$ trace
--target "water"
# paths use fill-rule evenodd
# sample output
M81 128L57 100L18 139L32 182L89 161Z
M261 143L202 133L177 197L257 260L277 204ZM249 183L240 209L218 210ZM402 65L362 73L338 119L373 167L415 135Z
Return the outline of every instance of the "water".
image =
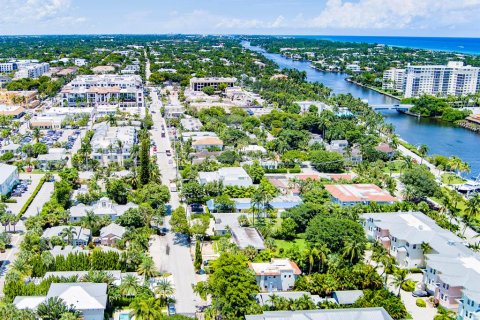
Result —
M449 157L453 155L457 156L470 164L471 168L471 177L480 174L480 135L464 128L447 125L437 121L429 119L420 119L402 114L395 111L383 111L382 113L385 117L385 122L394 124L396 133L405 140L414 145L426 144L429 148L429 153L443 155ZM278 54L267 53L265 50L259 47L251 46L247 42L243 42L244 47L263 54L268 58L272 60L282 68L294 68L307 73L307 80L313 82L320 82L332 89L335 94L351 94L356 97L362 99L367 99L370 104L389 104L398 102L398 100L384 95L373 90L362 87L344 80L348 76L343 73L321 72L310 67L310 63L305 61L295 61L284 57Z
M292 36L296 38L303 38L327 40L345 42L368 43L372 43L383 44L392 46L413 48L440 51L445 51L479 55L480 53L480 38L461 38L439 37L399 37L377 36Z

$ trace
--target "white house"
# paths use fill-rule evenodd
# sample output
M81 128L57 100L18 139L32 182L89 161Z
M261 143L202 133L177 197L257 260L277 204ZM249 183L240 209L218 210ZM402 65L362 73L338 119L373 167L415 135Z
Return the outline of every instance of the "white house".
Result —
M57 297L63 300L67 306L72 306L77 310L81 312L84 320L104 320L104 313L107 303L107 283L79 283L52 283L46 296L17 296L13 302L16 307L20 309L29 309L36 310L39 305L51 298Z
M87 245L90 239L91 235L91 230L89 229L83 228L79 226L73 226L73 239L71 244L74 246L78 246ZM67 225L57 226L45 229L43 233L42 238L46 239L50 239L54 237L59 237L63 239L63 240L67 240L67 237L62 235L64 231L71 227Z
M136 131L135 127L131 126L117 127L111 127L107 122L103 122L94 126L95 132L91 140L92 154L93 159L98 160L101 164L105 166L112 161L123 165L123 161L130 158L130 152L133 145L137 142Z
M261 291L265 292L280 291L287 291L293 288L296 280L302 272L296 263L287 259L273 259L269 262L255 263L249 263L249 267L254 271L257 283L259 286Z
M19 179L18 172L18 167L1 163L0 164L0 192L2 195L6 195L11 192L14 186L18 183Z
M70 208L70 221L75 222L79 221L86 216L88 211L93 211L94 214L100 217L108 216L111 220L115 220L122 215L129 209L134 208L138 208L138 205L134 204L130 202L125 205L119 205L114 203L109 199L107 197L103 197L97 201L97 202L90 206L81 203L77 205Z
M253 184L252 180L245 170L240 167L225 167L218 170L219 171L209 172L199 172L199 183L204 184L217 181L222 182L224 186L242 186L247 187Z
M192 147L197 151L202 151L212 149L217 149L222 150L224 145L223 141L217 137L204 137L196 140L192 142Z
M475 320L480 320L480 291L476 290L472 290L465 289L463 292L461 300L460 298L461 304L458 310L458 315L457 319L460 320L468 319Z

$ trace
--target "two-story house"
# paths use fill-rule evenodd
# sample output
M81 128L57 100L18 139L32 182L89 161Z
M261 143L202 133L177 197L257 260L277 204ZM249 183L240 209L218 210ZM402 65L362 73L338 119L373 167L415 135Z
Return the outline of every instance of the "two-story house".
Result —
M261 292L286 291L291 290L294 286L296 280L302 272L296 263L287 259L273 259L269 262L255 263L250 263L249 266L255 273L257 284L259 285Z

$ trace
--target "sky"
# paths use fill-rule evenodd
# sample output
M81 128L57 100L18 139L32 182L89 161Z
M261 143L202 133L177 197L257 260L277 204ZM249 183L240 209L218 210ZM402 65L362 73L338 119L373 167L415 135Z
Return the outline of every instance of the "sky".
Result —
M0 35L75 34L154 34L177 33L200 34L250 34L295 35L364 35L387 36L427 36L480 37L480 0L0 0Z

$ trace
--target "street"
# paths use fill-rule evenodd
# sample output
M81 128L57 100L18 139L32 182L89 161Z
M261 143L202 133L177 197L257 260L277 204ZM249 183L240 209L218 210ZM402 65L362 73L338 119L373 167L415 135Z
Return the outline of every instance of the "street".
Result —
M173 275L175 290L176 310L178 314L193 316L195 315L197 302L201 300L198 296L194 294L192 286L195 282L195 273L192 258L190 252L190 245L185 237L179 234L169 232L164 236L154 236L151 240L150 253L157 267L160 271L170 273ZM152 138L157 147L157 163L161 173L162 184L169 186L171 181L175 180L176 176L175 160L170 140L165 121L162 117L160 111L161 103L156 92L150 90L152 100L152 104L149 109L154 112L152 115L154 125L151 131ZM171 192L171 198L170 203L173 211L180 206L179 196L179 192ZM169 220L171 216L166 216L163 224L170 230ZM166 133L164 138L161 137L161 127L163 123ZM166 156L165 150L172 150L172 156ZM170 165L169 160L173 160Z

